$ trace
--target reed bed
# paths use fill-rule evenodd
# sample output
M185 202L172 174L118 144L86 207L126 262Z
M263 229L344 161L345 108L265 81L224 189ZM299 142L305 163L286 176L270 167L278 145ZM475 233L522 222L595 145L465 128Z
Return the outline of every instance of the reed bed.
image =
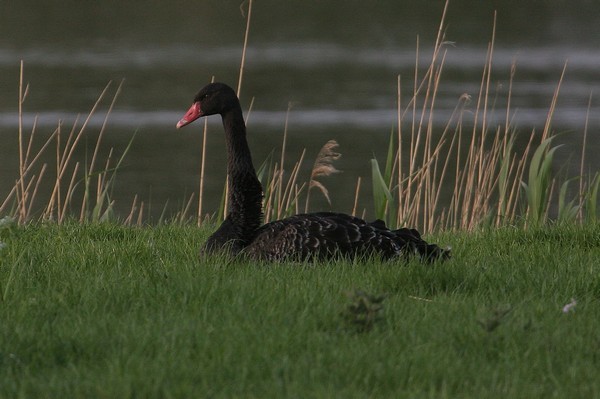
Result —
M33 220L51 220L61 224L68 218L77 220L81 222L106 220L113 217L114 203L111 197L115 177L132 143L133 139L117 158L112 147L104 160L100 159L100 148L110 114L121 91L123 82L116 88L106 112L89 161L76 159L74 155L85 135L89 121L98 111L103 101L107 96L112 83L108 83L83 121L77 120L68 129L61 120L47 139L43 141L40 148L34 153L37 129L35 120L31 132L25 133L23 123L23 106L30 87L24 84L24 67L21 61L19 85L19 118L18 131L19 173L14 185L0 205L0 215L9 215L21 225ZM135 220L141 223L144 215L144 204L135 195L128 218L124 219L126 224ZM41 198L39 189L44 179L49 180L52 188L48 194ZM54 165L40 162L49 151L54 151ZM53 169L54 173L48 170Z
M448 44L445 39L445 19L448 3L446 3L429 64L424 68L415 63L411 94L407 106L402 104L403 95L401 75L397 79L397 130L391 135L384 167L375 159L371 159L371 173L374 215L392 227L413 226L427 232L438 230L471 230L485 226L497 227L511 225L537 226L557 221L563 223L596 223L598 219L597 209L600 174L584 175L584 168L587 134L587 120L581 152L580 176L561 178L554 171L553 159L560 146L553 143L552 119L567 65L563 68L550 103L543 131L530 130L525 148L516 148L517 131L512 122L511 98L516 65L512 64L503 122L492 126L489 116L495 112L492 66L495 34L495 17L477 98L464 94L458 100L455 109L441 132L434 128L435 101L438 95ZM260 175L266 190L266 221L298 212L299 194L305 194L305 212L309 211L310 188L317 186L329 202L328 188L314 179L326 160L331 175L336 172L333 163L341 154L328 158L320 150L307 182L298 183L298 170L305 157L304 152L291 169L288 180L284 182L285 131L280 161L269 173ZM352 213L357 214L361 185L360 177L357 182ZM272 192L285 193L285 207L280 200L273 207ZM568 186L574 179L579 181L578 191L573 193ZM451 196L443 203L443 194L449 192ZM417 39L417 61L420 45Z
M421 46L417 38L416 61L411 79L397 78L397 126L391 135L385 161L371 160L372 205L375 217L384 220L391 227L407 225L428 232L439 230L471 230L484 226L526 225L537 226L556 221L563 223L596 223L600 173L585 175L585 158L588 130L586 121L580 158L579 176L559 178L554 169L554 156L561 146L555 145L552 120L567 67L565 63L550 102L546 121L541 131L530 130L524 148L515 146L518 134L512 122L511 98L516 67L513 62L502 123L492 123L490 115L497 114L492 71L495 34L495 17L477 95L474 99L466 93L461 96L443 129L435 129L436 102L442 80L445 59L450 47L445 35L446 2L428 66L419 65ZM116 158L112 149L104 160L100 160L99 149L109 116L122 87L122 83L117 87L110 102L90 161L74 159L75 151L85 133L88 122L107 97L112 84L106 86L82 123L78 120L68 129L59 121L55 130L35 152L36 124L28 134L23 129L22 112L29 88L25 83L22 63L19 90L19 173L11 190L0 205L0 216L9 215L22 224L34 220L53 220L60 224L69 218L84 222L118 218L126 225L146 223L145 203L135 194L125 218L114 215L114 202L111 197L115 177L131 144ZM341 155L335 141L327 142L314 158L308 178L304 179L305 163L311 161L304 150L296 161L287 160L288 121L286 117L281 150L278 159L272 154L260 166L257 174L264 187L264 213L266 222L303 211L311 211L311 192L316 188L329 202L329 192L321 177L337 174L335 162ZM228 185L226 181L219 210L210 212L203 208L207 130L205 123L198 191L184 201L181 210L170 219L183 224L195 219L198 224L221 221L226 214ZM252 1L248 1L246 27L237 92L241 91L251 17ZM359 199L366 183L358 177L352 214L366 208ZM52 192L42 198L39 191L41 182L54 179ZM55 165L40 164L41 155L55 150ZM406 101L406 84L410 93ZM246 116L251 114L252 100Z

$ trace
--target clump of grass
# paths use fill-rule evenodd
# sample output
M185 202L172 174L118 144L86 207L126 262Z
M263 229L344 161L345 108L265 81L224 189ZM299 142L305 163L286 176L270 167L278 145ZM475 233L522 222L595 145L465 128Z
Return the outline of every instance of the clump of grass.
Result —
M505 318L511 311L512 309L509 305L504 307L497 307L488 312L488 314L480 319L477 320L478 324L487 332L492 332L498 328L505 319Z
M534 153L529 165L529 175L527 183L521 182L526 195L528 205L527 212L527 221L536 227L546 219L551 187L551 170L554 152L560 147L556 146L550 148L552 138L548 138L541 143Z
M574 198L569 201L567 199L567 194L570 182L574 180L573 178L566 181L561 185L558 200L558 215L557 220L559 223L566 224L575 223L580 207L576 202L578 199Z
M580 218L588 222L589 223L598 223L600 216L597 209L598 207L598 195L600 187L600 173L596 173L588 186L589 187L588 191L580 191L581 202L585 204L585 208L587 212L585 215L585 219L583 219L580 211Z
M383 307L383 302L386 297L385 295L373 295L358 289L347 292L347 296L350 302L341 313L342 319L348 324L350 328L360 333L371 331L377 322L383 319L382 313Z

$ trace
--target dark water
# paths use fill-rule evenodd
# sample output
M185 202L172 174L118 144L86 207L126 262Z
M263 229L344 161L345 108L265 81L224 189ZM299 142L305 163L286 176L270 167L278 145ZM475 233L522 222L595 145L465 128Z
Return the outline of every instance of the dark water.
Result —
M200 123L176 132L174 125L187 109L195 92L212 78L237 85L245 25L238 1L168 2L95 2L55 1L2 1L0 7L0 199L4 198L17 177L18 163L17 140L19 63L23 59L29 91L24 108L25 128L29 131L36 116L40 138L52 132L60 119L68 129L79 115L85 117L108 82L113 81L109 95L124 78L122 91L110 116L103 147L104 155L110 147L122 152L133 134L137 136L120 172L113 197L123 213L137 193L151 207L155 218L167 203L168 213L181 209L185 197L197 191L201 144ZM389 134L396 124L396 88L398 74L403 81L403 103L407 104L412 90L418 36L420 75L429 61L443 7L443 1L394 1L380 2L338 1L320 2L255 0L241 98L245 110L254 101L249 117L249 139L257 165L272 151L280 150L287 108L291 105L288 130L288 170L306 147L308 169L321 145L331 138L338 140L343 157L337 166L345 172L327 181L335 209L350 211L356 178L363 176L366 191L361 205L369 209L369 159L374 155L384 158ZM542 130L563 66L567 66L553 120L553 130L561 133L560 139L565 145L560 151L558 168L565 164L577 169L582 134L587 121L589 137L587 170L599 170L600 130L600 3L593 1L463 1L451 1L446 22L447 55L437 99L434 126L442 128L463 93L477 97L496 10L497 22L491 86L496 111L489 120L503 122L511 65L516 64L512 93L513 126L527 134L533 128ZM224 183L224 153L222 131L218 121L211 119L208 145L205 211L215 211ZM89 157L110 101L107 97L86 131L85 146L77 156L82 161ZM328 207L317 200L314 207ZM473 100L466 110L475 110Z

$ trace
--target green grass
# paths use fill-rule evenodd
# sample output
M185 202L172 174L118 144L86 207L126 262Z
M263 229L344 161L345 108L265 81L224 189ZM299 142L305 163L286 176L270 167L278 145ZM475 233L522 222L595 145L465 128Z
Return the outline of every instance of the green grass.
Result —
M511 228L470 233L439 234L431 239L453 246L453 260L430 266L412 260L409 264L336 262L315 265L279 264L267 265L213 258L201 262L195 254L210 230L170 225L147 228L122 227L114 224L0 226L0 286L0 398L64 398L317 397L352 397L589 398L600 396L600 226L568 227L523 230ZM357 297L356 290L384 298L372 328L360 328L347 313ZM562 307L576 298L575 310L563 314Z

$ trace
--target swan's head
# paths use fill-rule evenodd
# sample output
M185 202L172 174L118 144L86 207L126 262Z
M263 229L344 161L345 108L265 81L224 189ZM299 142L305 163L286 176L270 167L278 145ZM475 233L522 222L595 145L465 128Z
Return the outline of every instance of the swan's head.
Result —
M195 97L192 106L178 123L175 127L180 128L188 124L201 117L216 114L223 114L232 109L239 106L239 101L236 94L232 88L225 84L221 83L211 83L202 88Z

